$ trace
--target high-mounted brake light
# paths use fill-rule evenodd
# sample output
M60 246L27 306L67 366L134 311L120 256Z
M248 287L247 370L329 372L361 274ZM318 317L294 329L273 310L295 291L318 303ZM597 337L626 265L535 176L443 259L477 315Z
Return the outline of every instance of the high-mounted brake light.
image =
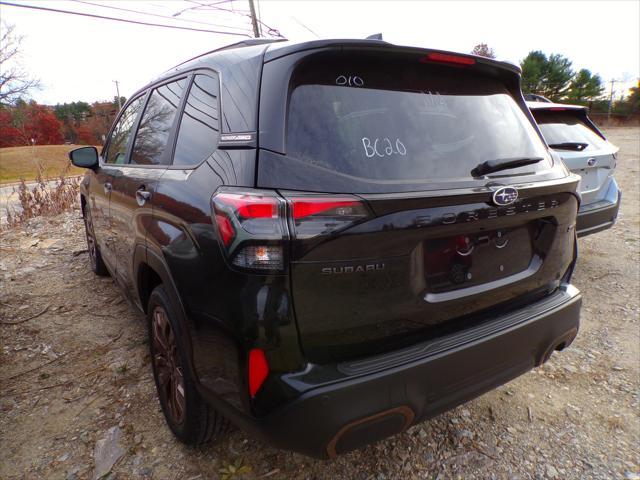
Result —
M420 59L420 63L428 63L433 62L451 64L468 66L476 64L476 59L470 57L448 54L436 52L430 52L425 56Z
M269 373L269 367L263 350L256 348L250 350L248 361L248 377L249 391L251 398L254 398L256 394L266 379Z
M554 108L549 108L550 111L565 111L568 109L561 107L552 107Z

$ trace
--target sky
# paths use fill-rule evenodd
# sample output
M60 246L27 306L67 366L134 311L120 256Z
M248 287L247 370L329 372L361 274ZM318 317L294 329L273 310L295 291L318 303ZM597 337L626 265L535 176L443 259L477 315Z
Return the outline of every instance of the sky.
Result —
M638 82L640 75L640 0L610 1L350 1L300 1L256 0L262 22L291 40L307 40L319 38L362 38L375 33L382 33L384 40L397 44L466 52L482 41L492 47L499 59L517 63L532 50L561 54L572 60L574 69L587 68L601 76L605 82L615 78L614 93L616 98ZM31 94L38 103L53 104L80 100L89 102L112 99L116 94L115 79L119 82L120 94L127 97L165 70L195 55L241 40L246 37L136 25L106 20L0 5L0 20L15 25L16 33L23 36L21 63L26 70L41 80L42 89ZM247 0L151 0L147 1L87 0L5 0L15 3L194 28L230 31L251 35ZM171 18L137 14L119 9L135 10ZM197 2L217 5L209 8L195 8Z

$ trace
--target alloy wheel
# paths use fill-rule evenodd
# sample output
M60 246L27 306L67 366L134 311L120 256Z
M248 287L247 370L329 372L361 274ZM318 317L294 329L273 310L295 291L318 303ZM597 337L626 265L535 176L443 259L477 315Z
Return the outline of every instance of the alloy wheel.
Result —
M168 415L174 423L181 424L184 420L186 407L183 371L175 335L168 318L166 311L160 306L156 306L153 312L152 321L153 360L156 374L159 393Z

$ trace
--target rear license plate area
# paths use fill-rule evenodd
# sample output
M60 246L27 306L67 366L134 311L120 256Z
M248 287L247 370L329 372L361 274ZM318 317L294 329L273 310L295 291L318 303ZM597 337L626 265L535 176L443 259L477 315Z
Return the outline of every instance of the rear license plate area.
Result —
M589 169L582 169L578 172L581 178L579 186L579 192L586 192L598 189L599 187L599 182L598 171L594 167Z
M428 292L439 293L479 285L501 279L521 272L527 269L532 261L533 251L530 230L526 224L521 226L431 239L424 241L424 268Z

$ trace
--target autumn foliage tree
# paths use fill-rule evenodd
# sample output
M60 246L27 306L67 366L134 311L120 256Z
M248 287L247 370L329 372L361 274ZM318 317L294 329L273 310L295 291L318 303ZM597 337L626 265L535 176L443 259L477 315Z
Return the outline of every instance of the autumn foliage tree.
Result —
M63 135L65 140L74 143L78 143L78 127L85 118L90 114L91 110L90 106L87 102L77 101L79 102L74 102L55 105L53 109L56 116L63 124Z
M37 145L59 144L63 143L62 131L62 124L50 109L33 101L28 103L19 100L14 107L7 108L3 108L0 117L0 129L3 133L2 136L2 146L9 146L30 145L33 140Z
M0 148L21 145L21 133L13 124L11 111L6 108L0 108Z
M470 53L474 55L481 56L489 58L494 59L496 58L494 50L485 43L480 43L475 46Z

